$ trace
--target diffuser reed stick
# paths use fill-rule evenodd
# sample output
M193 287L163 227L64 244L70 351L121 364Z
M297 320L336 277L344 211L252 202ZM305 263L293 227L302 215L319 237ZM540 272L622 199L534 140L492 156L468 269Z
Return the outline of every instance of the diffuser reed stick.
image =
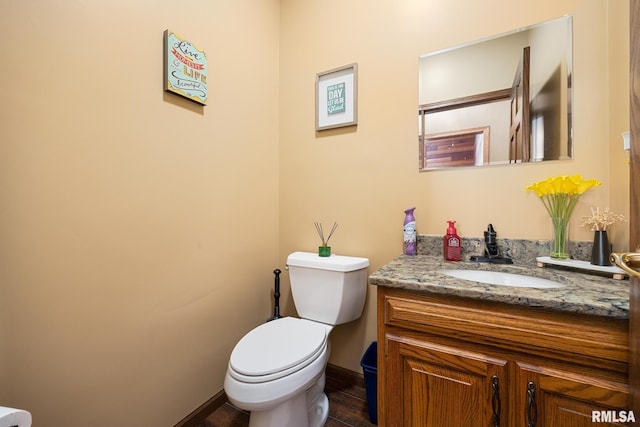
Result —
M336 229L338 225L337 223L334 223L327 238L325 241L324 234L322 224L318 222L314 222L317 232L322 242L322 246L326 247L328 244L329 240L333 234Z

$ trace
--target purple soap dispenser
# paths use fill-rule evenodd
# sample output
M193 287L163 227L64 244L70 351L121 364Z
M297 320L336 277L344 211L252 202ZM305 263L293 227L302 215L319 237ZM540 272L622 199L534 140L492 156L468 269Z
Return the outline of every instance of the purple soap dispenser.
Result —
M412 256L416 254L416 224L413 212L415 209L415 207L405 210L405 216L403 229L404 233L403 254Z

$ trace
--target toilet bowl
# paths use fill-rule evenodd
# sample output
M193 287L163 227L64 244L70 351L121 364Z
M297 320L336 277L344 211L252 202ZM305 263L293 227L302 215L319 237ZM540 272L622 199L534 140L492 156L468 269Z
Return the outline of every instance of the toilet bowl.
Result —
M285 317L262 325L254 329L242 338L231 354L224 386L229 401L236 406L251 412L250 426L310 427L314 424L305 424L304 419L308 417L309 409L318 419L317 427L323 425L328 415L328 403L320 395L324 388L324 373L329 354L328 337L331 327L303 319ZM308 402L299 406L302 412L294 417L295 407L291 399L297 396L304 399ZM269 424L257 424L257 419L269 417ZM261 348L258 354L253 348Z
M329 403L324 391L326 366L330 352L329 335L334 326L354 320L361 317L366 291L368 259L333 255L324 259L313 253L295 252L289 256L287 260L294 302L301 318L287 317L265 323L248 332L236 345L231 354L224 383L225 392L230 402L237 407L251 412L249 427L322 427L327 420Z

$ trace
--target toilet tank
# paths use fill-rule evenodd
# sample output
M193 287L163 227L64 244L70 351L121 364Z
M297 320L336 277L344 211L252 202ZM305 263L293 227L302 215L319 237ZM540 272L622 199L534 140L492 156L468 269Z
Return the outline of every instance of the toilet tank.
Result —
M295 252L288 256L287 265L289 272L292 295L299 317L332 325L338 325L358 319L362 313L366 296L367 284L367 268L370 262L367 258L333 255L326 257L320 257L317 253Z

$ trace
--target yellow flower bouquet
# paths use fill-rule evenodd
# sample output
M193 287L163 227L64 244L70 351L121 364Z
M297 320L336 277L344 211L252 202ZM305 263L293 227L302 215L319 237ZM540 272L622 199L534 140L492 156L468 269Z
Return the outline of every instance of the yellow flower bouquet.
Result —
M551 257L566 259L570 257L567 251L568 226L571 215L581 195L591 188L602 184L596 179L585 180L579 175L549 177L542 181L536 182L526 187L525 191L534 191L544 205L552 220L554 231L554 235L553 248L551 252Z

